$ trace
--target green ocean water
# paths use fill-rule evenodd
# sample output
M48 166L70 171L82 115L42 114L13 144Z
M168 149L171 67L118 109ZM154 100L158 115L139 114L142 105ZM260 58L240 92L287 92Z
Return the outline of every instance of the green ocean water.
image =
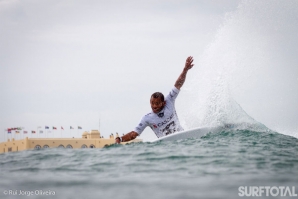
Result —
M87 198L111 198L115 199L168 198L186 199L191 198L250 198L239 196L239 186L286 186L295 187L298 194L298 139L288 136L273 132L258 132L246 130L233 130L216 133L211 133L201 138L165 142L149 143L137 143L125 145L115 145L100 149L46 149L0 154L0 198ZM256 197L259 198L297 198L288 195L284 197L280 196Z

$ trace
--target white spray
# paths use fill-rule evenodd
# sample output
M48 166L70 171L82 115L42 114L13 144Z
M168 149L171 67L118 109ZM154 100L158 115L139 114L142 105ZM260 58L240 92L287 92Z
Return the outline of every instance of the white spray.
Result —
M200 58L195 58L195 68L190 72L195 74L189 80L188 87L185 88L186 94L180 95L184 103L181 110L181 118L185 118L184 125L188 128L192 128L200 126L211 126L220 125L228 123L245 123L260 127L260 122L273 129L288 127L296 130L298 123L288 118L298 117L298 40L298 1L294 0L280 1L275 0L265 1L252 1L242 1L235 12L227 13L224 24L219 29L215 39L208 47ZM281 99L281 95L286 98ZM285 112L280 111L286 109Z

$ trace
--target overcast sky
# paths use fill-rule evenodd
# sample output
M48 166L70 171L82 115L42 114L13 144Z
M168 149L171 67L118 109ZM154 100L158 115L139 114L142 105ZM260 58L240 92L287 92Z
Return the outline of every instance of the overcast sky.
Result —
M99 119L101 134L106 137L115 132L126 133L134 129L143 115L151 111L149 101L151 93L158 91L168 94L182 70L187 56L192 55L195 61L195 68L191 70L176 102L177 111L186 128L193 128L196 123L190 122L199 117L187 113L190 109L200 112L199 108L205 105L193 95L188 98L190 92L201 90L197 83L209 85L207 80L223 76L221 71L230 71L224 74L224 78L230 88L231 96L251 117L271 128L278 129L283 133L294 135L298 132L298 110L297 29L297 1L264 1L260 4L256 1L217 0L187 1L132 1L100 1L90 0L80 1L0 0L0 127L3 132L1 141L7 138L4 129L21 126L29 131L36 130L38 126L64 127L64 132L52 131L53 136L80 136L80 131L69 131L69 126L79 126L88 131L99 128ZM148 141L156 136L148 127L140 137ZM271 85L263 84L266 79ZM189 104L198 109L191 109Z

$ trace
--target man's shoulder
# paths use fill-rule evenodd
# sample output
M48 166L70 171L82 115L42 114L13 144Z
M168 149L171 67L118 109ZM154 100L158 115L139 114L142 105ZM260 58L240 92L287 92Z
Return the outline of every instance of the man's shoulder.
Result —
M153 116L152 112L150 112L146 114L145 113L144 117L148 117L147 118L151 116Z
M142 117L141 121L144 123L150 123L150 121L154 120L154 114L151 112L146 114Z
M150 121L155 120L157 115L155 113L151 112L148 113L143 116L143 120L148 121Z

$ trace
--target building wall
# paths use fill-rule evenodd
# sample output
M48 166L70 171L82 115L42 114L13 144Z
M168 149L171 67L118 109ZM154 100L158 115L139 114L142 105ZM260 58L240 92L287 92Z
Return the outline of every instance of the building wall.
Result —
M89 138L91 139L85 138L29 138L25 137L27 138L20 140L15 140L13 139L6 142L0 143L0 153L11 152L21 151L30 149L39 148L55 148L63 146L65 148L102 148L107 145L114 144L115 140L112 138L108 139L100 138ZM139 142L142 140L137 139L132 141L130 142Z
M20 140L15 140L14 139L10 140L6 141L8 142L0 143L0 151L1 153L8 152L12 152L26 150L27 148L27 141L26 139Z

